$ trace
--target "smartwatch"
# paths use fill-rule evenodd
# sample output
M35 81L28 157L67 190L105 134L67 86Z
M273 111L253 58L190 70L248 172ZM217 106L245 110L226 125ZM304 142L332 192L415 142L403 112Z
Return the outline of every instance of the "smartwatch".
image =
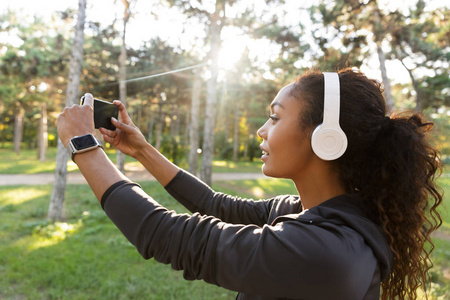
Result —
M76 136L70 140L70 141L67 146L67 151L72 160L74 159L75 154L80 153L81 153L93 150L99 147L103 148L100 142L91 134L85 134L87 135L80 136Z

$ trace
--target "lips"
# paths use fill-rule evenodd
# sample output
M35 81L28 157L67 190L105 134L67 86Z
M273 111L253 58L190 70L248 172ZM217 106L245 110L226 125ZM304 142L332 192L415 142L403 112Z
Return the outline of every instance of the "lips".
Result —
M269 153L266 149L261 146L263 145L260 145L260 148L262 152L261 160L263 161L267 159L269 155Z

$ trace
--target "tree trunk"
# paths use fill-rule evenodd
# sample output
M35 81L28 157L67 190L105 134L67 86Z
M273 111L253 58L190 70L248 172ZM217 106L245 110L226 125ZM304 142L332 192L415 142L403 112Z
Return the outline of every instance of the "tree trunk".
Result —
M119 70L119 96L120 100L126 108L127 95L126 78L126 62L127 58L126 47L126 29L127 23L130 17L130 2L126 0L122 0L124 7L123 31L122 40L121 51L119 61L120 65ZM125 155L117 149L117 166L119 170L123 173L125 171L124 167L125 163Z
M137 109L136 126L139 128L141 128L142 118L142 111L143 109L141 104L139 104L139 107L138 105Z
M243 159L248 160L249 146L248 140L247 142L244 146L244 148Z
M211 77L207 85L207 96L204 129L203 150L202 154L203 154L201 169L201 178L206 184L211 185L212 171L212 164L214 152L214 132L216 117L216 84L218 69L217 65L212 64L210 71L211 71Z
M383 51L381 45L377 44L377 51L380 64L380 69L382 77L382 80L384 88L384 94L386 105L386 111L387 111L389 115L395 110L395 105L393 97L391 91L391 87L389 78L388 78L386 69L385 64L386 59Z
M71 106L78 102L80 77L81 73L83 49L84 37L84 31L86 7L86 0L79 0L78 5L78 16L76 25L74 42L72 48L72 54L69 69L69 74L66 95L66 106ZM58 138L58 147L56 160L55 179L50 200L48 214L48 219L53 221L60 220L63 218L64 199L66 186L67 164L68 157L65 146Z
M174 137L175 137L179 136L180 132L180 124L181 120L180 107L178 104L176 107L174 118L175 118L174 123Z
M223 119L224 125L223 123L224 129L224 141L225 145L228 145L229 135L229 127L228 108L229 104L228 103L228 84L227 75L226 73L223 79L223 80L221 104L221 108L220 109L222 116L218 116L219 119Z
M237 162L238 158L239 148L239 127L240 105L240 101L236 101L235 107L234 122L234 127L233 146L233 161L236 162Z
M416 93L416 99L415 112L420 113L422 109L422 101L421 96L422 92L421 92L419 84L415 78L413 73L411 69L407 67L402 58L400 61L405 69L406 69L410 77L414 90Z
M20 155L20 152L23 135L24 114L24 111L22 106L20 102L18 100L16 103L16 108L14 120L14 148L16 155Z
M194 78L192 92L191 117L191 120L189 128L190 152L189 150L189 172L196 175L198 168L198 154L197 150L199 146L199 126L200 112L199 114L200 108L200 90L201 80L195 73Z
M54 222L55 221L62 220L64 217L64 203L66 187L67 167L68 156L65 147L62 143L60 139L58 139L57 153L56 160L55 176L55 180L52 191L48 212L48 219Z
M389 116L395 109L395 105L393 97L391 91L391 87L389 78L388 78L385 64L386 60L385 54L382 48L382 40L380 31L383 31L379 27L381 23L381 12L376 5L374 12L374 17L375 23L373 27L374 29L374 34L378 57L380 65L380 69L384 88L384 94L386 105L386 110Z
M218 56L221 45L220 36L223 23L220 16L224 14L225 9L224 2L219 0L216 0L216 9L211 18L210 33L211 31L211 46L210 55L212 62L210 68L211 77L207 84L207 93L206 106L204 130L203 150L203 154L200 177L206 184L211 185L212 179L212 164L214 152L214 132L216 117L216 112L217 98L216 91L218 72L219 69L218 64Z
M170 132L171 138L175 138L178 132L177 131L177 120L179 117L179 109L178 105L174 104L172 104L172 113L170 127Z
M39 124L38 139L38 159L39 159L41 163L45 161L46 157L46 153L48 145L48 136L47 115L47 105L44 101L42 104L41 111L41 116Z
M186 112L185 121L184 119L183 136L182 141L183 145L187 145L191 142L189 141L190 127L190 112L189 108Z
M150 104L150 110L149 114L150 119L148 125L148 137L147 139L149 143L152 143L153 135L153 131L156 115L153 111L152 109L153 105Z
M163 103L161 102L157 104L159 104L159 110L157 123L156 127L156 135L155 148L159 151L161 147L162 131L163 131L164 123L164 115L162 109Z

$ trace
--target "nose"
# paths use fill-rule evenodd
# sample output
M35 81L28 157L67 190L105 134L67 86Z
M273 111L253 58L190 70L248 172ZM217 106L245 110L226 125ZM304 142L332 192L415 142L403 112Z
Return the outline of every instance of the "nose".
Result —
M266 126L268 122L268 120L264 125L257 130L257 134L260 138L265 139L267 139L267 131Z

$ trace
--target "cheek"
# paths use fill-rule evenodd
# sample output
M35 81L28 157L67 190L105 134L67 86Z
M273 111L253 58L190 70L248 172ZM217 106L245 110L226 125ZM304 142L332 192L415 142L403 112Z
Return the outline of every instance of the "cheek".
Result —
M280 135L275 135L270 139L268 140L270 149L269 150L270 152L287 161L291 161L296 159L300 156L306 155L311 148L308 140L296 133L285 134L293 129L286 129L285 133Z
M309 140L298 134L293 134L286 137L286 142L283 148L279 150L283 152L283 156L287 164L289 164L296 167L300 164L304 164L306 159L306 161L310 159L313 152Z

